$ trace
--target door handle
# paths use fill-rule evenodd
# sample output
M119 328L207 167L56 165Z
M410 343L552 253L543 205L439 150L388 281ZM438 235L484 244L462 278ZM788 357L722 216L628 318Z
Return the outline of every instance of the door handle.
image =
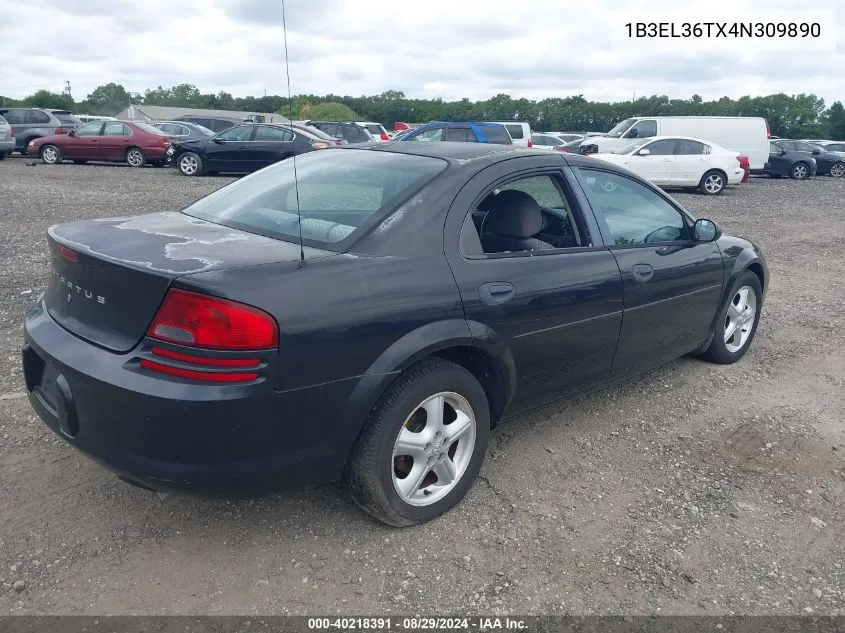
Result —
M633 278L636 283L644 283L648 281L653 277L654 271L653 267L648 264L635 264L632 269Z
M663 162L672 162L672 159L666 158L665 159L664 157Z
M482 284L479 288L479 294L480 298L485 304L492 305L500 304L508 301L514 296L515 292L513 284L506 282L491 282Z
M246 150L248 149L247 146L240 146L239 149L242 150Z

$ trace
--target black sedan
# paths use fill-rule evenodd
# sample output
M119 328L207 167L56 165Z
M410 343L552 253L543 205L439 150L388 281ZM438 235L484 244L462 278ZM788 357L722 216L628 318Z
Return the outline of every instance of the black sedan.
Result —
M245 124L232 127L211 137L174 142L168 150L167 163L175 166L182 175L193 176L223 172L234 173L247 173L256 171L294 155L335 146L332 142L319 138L303 129L279 124Z
M51 226L47 238L52 269L47 290L25 314L23 367L30 403L54 433L133 483L154 490L215 494L252 493L342 479L361 508L394 527L420 523L448 510L464 496L482 466L491 426L691 352L718 364L739 361L752 344L770 277L761 250L749 241L724 235L714 221L694 218L666 193L623 169L578 155L464 143L388 143L307 153L230 184L180 211Z
M817 167L816 172L817 175L833 175L840 178L845 172L845 163L841 154L837 152L829 151L820 146L810 142L784 139L780 139L772 143L788 153L795 153L814 159Z
M794 141L776 140L770 142L770 152L769 157L762 170L755 173L763 173L775 178L786 176L798 180L803 180L815 175L821 169L817 161L818 155L814 155L813 151L799 151L793 148Z

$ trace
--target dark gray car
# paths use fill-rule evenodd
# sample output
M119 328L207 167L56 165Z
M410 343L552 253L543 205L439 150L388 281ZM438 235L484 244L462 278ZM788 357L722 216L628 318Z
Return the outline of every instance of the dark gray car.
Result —
M0 115L0 160L2 160L14 150L15 144L12 128L4 118Z
M181 141L209 138L215 134L214 131L202 125L187 121L162 121L149 124L168 135L176 138Z
M83 124L67 110L34 108L9 108L7 109L0 109L0 113L11 126L13 130L16 144L15 150L24 154L30 141L40 138L66 132L81 126Z

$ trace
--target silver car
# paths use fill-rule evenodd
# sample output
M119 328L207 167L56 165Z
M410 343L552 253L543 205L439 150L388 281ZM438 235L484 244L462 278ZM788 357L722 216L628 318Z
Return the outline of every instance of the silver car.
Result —
M12 128L4 118L0 115L0 160L5 159L15 148L15 140L13 134Z

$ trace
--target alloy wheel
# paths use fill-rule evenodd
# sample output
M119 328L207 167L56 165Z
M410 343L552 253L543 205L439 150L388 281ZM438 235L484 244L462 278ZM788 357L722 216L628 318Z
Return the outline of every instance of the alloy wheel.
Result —
M845 176L845 163L837 162L831 167L830 172L831 177L841 177Z
M429 397L417 406L402 426L393 448L392 473L394 488L401 499L410 505L425 506L435 503L453 490L465 473L473 455L476 439L476 418L473 410L466 398L454 392L441 392Z
M722 176L718 174L711 174L706 178L704 183L704 187L710 194L714 194L718 193L722 190L724 186L724 182Z
M198 163L196 159L193 155L183 155L179 160L179 168L183 174L188 175L192 175L196 173L198 169Z
M729 305L725 318L724 335L725 346L730 353L737 353L745 346L754 327L757 307L757 297L755 291L749 286L743 286L737 290Z
M55 164L58 160L58 153L56 149L52 146L48 146L43 149L42 154L42 158L45 163L51 164Z
M802 164L795 165L792 171L793 178L798 179L805 179L808 175L808 170L806 165Z
M127 154L127 162L130 166L134 167L138 167L142 165L144 160L144 157L140 150L132 149Z

